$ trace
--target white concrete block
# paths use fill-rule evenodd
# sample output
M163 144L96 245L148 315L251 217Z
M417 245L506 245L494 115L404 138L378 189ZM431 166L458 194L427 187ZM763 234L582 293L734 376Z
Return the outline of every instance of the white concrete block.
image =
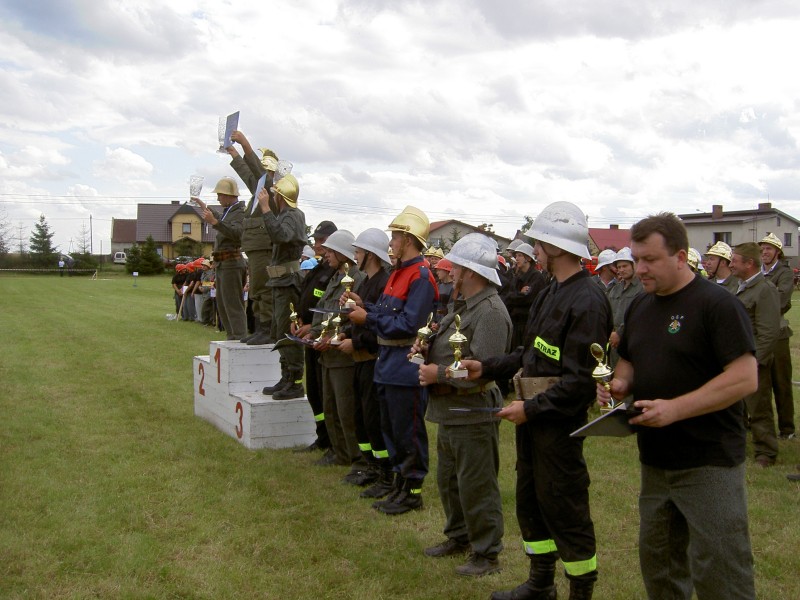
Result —
M248 346L240 342L228 341L212 341L210 345L210 357L212 365L215 369L216 380L220 383L242 383L254 381L268 381L274 383L280 379L279 353L272 351L273 345Z
M281 376L277 353L269 353L268 347L249 346L234 342L212 342L210 356L195 356L193 360L194 396L194 409L195 415L206 420L225 433L249 448L284 448L309 445L316 438L316 428L312 412L306 397L290 400L275 400L261 393L261 389L278 381ZM263 380L264 372L271 373L271 378ZM263 370L258 360L267 361Z

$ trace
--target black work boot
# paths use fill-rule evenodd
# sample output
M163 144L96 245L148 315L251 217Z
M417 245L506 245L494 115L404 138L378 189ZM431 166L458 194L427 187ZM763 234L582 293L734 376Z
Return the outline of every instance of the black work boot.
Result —
M247 343L250 339L257 335L259 331L259 318L255 316L254 321L254 329L252 334L248 334L242 337L239 341L243 343Z
M374 502L371 507L378 510L383 506L391 502L394 498L400 494L403 488L404 480L399 473L392 473L393 480L388 494L384 494L384 499ZM368 492L373 488L368 488L364 493ZM366 497L382 497L380 496L363 496Z
M425 548L423 552L427 556L435 558L464 554L471 550L471 546L468 540L460 540L453 538L447 538L446 540L432 547Z
M594 584L597 578L597 572L596 570L586 574L575 577L568 575L570 586L569 600L591 600L593 595L593 590Z
M285 400L299 398L303 398L305 395L305 390L303 386L303 372L301 371L298 373L289 373L289 382L286 386L272 394L273 400Z
M349 474L345 478L345 482L360 487L364 487L377 481L381 475L377 465L369 464L365 467L361 468L353 468Z
M394 489L394 475L390 468L381 469L379 475L378 480L365 490L359 494L361 498L374 498L378 499L383 498L391 494Z
M407 479L404 483L400 492L389 501L377 508L379 511L388 515L397 515L406 513L412 510L417 510L423 507L421 492L422 481Z
M270 328L268 323L261 322L259 327L257 327L255 333L246 340L246 345L256 345L275 344L275 339L270 334Z
M480 577L491 574L501 572L501 567L496 554L488 555L479 554L474 552L470 554L469 560L465 564L457 566L455 570L458 575L476 577Z
M543 554L528 555L531 561L529 579L512 590L492 592L489 600L557 600L557 591L554 584L556 556L555 552Z
M271 386L267 386L262 389L262 394L267 395L271 395L287 386L291 381L288 371L282 371L281 378L277 383Z

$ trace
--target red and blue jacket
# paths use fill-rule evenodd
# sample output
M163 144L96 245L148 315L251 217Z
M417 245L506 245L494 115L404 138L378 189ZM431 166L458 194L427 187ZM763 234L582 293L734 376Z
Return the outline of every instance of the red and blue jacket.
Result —
M383 292L375 304L367 304L367 326L380 338L391 341L407 340L408 344L398 345L379 345L379 354L375 368L375 382L381 384L408 386L419 386L419 366L408 361L408 355L419 328L425 325L438 299L438 290L430 269L424 258L420 255L402 263L392 273Z

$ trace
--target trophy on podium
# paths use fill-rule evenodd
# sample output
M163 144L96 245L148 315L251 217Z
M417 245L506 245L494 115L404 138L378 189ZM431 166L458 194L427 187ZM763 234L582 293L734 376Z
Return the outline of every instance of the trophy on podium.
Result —
M426 325L419 329L417 335L417 341L419 342L420 348L424 348L426 344L426 341L433 332L430 327L433 317L433 313L430 313ZM419 352L417 352L408 360L415 364L424 364L426 358Z
M349 295L352 286L355 280L349 276L349 271L350 267L349 263L345 262L344 266L344 270L345 274L341 281L341 282L345 287L345 292ZM351 310L356 307L356 302L352 298L348 298L344 304L345 308Z
M592 377L599 383L603 385L606 390L610 392L610 383L614 376L614 370L609 367L604 361L606 355L601 345L597 343L592 343L590 347L590 351L592 355L598 363L592 373ZM608 406L600 409L602 410L613 410L617 404L612 396Z
M454 320L456 327L456 331L448 339L454 353L454 361L451 365L447 367L447 373L449 377L456 379L466 378L469 372L463 366L461 362L462 354L462 346L468 341L466 336L460 332L461 322L460 315L456 314Z

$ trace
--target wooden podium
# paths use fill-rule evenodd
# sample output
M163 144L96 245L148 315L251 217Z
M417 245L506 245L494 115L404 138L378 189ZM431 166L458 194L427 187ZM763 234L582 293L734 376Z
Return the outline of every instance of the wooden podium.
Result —
M272 352L272 345L248 346L240 342L228 341L211 341L209 355L193 357L194 386L194 415L206 420L250 449L269 448L275 449L310 445L316 437L315 423L310 405L305 397L288 400L275 400L261 393L262 387L274 385L281 377L278 352Z

